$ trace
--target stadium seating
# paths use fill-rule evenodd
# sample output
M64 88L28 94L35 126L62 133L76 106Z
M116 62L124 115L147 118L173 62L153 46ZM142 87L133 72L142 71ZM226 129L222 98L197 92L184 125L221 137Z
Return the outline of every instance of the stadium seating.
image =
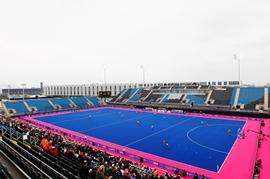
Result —
M53 111L54 109L54 107L49 103L48 99L34 99L32 100L26 100L27 103L29 107L35 107L38 111L39 112L46 112Z
M143 90L141 87L140 89L136 89L138 90L127 100L130 102L135 102L139 101L143 93L142 94Z
M7 109L10 110L15 110L16 112L16 114L24 114L29 113L29 111L26 106L25 107L24 101L20 100L21 101L7 101L4 103Z
M213 104L216 105L233 105L233 96L235 96L236 89L234 88L224 88L220 89L217 89L213 90L213 91L211 95L210 99L214 101Z
M128 103L140 105L145 105L148 103L154 103L162 105L170 104L171 105L179 105L183 107L184 104L191 104L196 105L194 106L201 109L210 108L221 108L224 110L229 110L237 108L243 110L268 110L265 105L264 98L264 93L265 87L218 87L207 85L194 85L180 86L174 85L172 86L154 86L151 88L127 89L123 91L111 100L108 102L113 104L122 103Z
M81 97L65 98L61 98L31 99L25 99L24 101L20 100L16 100L4 101L3 104L6 108L7 109L9 114L21 115L25 114L29 114L33 112L39 113L46 112L51 112L57 110L64 110L78 108L78 109L82 108L86 108L90 106L92 104L93 106L97 106L101 105L101 102L99 98L95 96L91 96L89 97ZM56 107L59 106L58 108Z
M117 102L115 101L123 94L126 89L123 90L115 96L109 101L113 102Z
M131 88L127 90L119 97L121 98L118 98L117 102L121 102L119 103L124 102L128 101L128 99L139 89L135 88Z
M264 88L260 87L249 87L245 88L240 88L240 92L238 102L239 105L244 105L244 108L247 109L255 109L256 104L263 104L264 102Z
M3 178L3 179L7 178L5 179L12 179L12 176L11 175L5 166L0 163L0 176L4 177Z
M90 96L86 97L90 102L94 104L94 106L100 106L101 104L101 103L100 99L96 96Z
M161 98L160 103L166 103L168 100L169 94L166 94Z
M185 96L179 93L172 93L171 95L170 93L165 102L168 103L181 103L181 102L183 98Z
M88 104L88 100L84 97L74 97L70 99L75 103L75 104L77 107L78 108L85 108L89 106Z
M145 98L150 94L152 90L149 90L143 89L141 96L139 101L143 100Z
M151 93L144 101L145 102L161 102L162 98L163 98L164 94Z
M55 98L51 99L51 100L54 105L58 105L62 108L60 109L68 109L72 108L71 105L71 103L68 98Z
M7 132L4 137L3 135L3 140L6 144L6 147L2 142L2 147L4 147L8 148L9 146L9 151L19 152L22 156L30 161L34 164L36 164L36 167L41 167L42 171L43 170L48 172L45 172L51 176L55 176L52 178L63 178L64 175L68 178L79 178L78 175L78 166L77 168L66 161L61 161L45 152L41 149L38 149L38 147L36 144L32 144L28 143L28 139L23 142L15 139L17 141L10 140L9 131L15 132L17 137L18 136L22 136L22 131L19 131L14 128L10 128L9 126L0 125L3 127L7 128ZM35 176L40 176L43 174L36 171L33 167L30 169L34 171L29 171L33 178L40 178Z
M204 105L205 103L205 96L193 95L187 95L186 99L188 104L192 104L191 103L198 105Z

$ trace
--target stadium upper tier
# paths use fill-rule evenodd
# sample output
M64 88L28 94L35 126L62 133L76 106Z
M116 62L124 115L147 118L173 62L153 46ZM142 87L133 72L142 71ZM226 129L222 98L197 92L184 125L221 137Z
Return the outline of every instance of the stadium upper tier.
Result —
M92 97L84 97L60 98L32 99L18 100L14 100L6 101L2 102L2 106L3 106L7 114L20 115L34 113L51 112L59 110L75 109L79 109L98 106L102 103L101 102L99 98L95 96L90 96Z
M155 86L151 88L132 88L124 90L110 101L110 103L119 104L172 104L182 106L202 106L209 107L213 106L220 107L225 107L230 109L258 111L261 110L269 111L269 88L263 87L224 87L202 86L198 86L172 86L171 87L165 86Z

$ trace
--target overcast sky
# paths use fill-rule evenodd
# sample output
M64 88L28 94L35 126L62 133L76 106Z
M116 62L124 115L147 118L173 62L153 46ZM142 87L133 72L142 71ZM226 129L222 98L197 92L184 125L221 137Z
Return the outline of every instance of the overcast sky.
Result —
M246 83L264 84L270 81L270 0L238 0L184 0L168 1L152 0L114 0L110 1L94 0L41 0L0 0L0 58L1 62L0 77L0 86L11 84L15 86L25 83L29 86L38 86L42 80L46 85L53 84L83 84L103 82L103 69L106 68L107 82L111 83L118 82L142 82L142 72L140 65L145 66L146 82L172 82L197 81L237 80L237 61L233 60L233 54L238 53L242 63L242 80Z

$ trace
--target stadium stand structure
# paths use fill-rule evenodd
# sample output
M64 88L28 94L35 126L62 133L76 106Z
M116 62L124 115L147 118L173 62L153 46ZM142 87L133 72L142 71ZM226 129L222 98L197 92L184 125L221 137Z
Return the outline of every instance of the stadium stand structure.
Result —
M269 113L269 105L266 100L269 102L268 93L263 92L270 88L262 87L218 87L206 85L191 85L189 86L155 86L151 88L140 88L128 89L124 90L120 95L119 93L116 101L114 97L108 104L129 105L155 107L172 107L187 109L208 110L219 109L236 112L242 112Z
M27 100L26 102L31 109L32 111L41 112L47 112L52 111L54 110L54 106L49 103L48 99L35 99L31 100Z
M206 97L204 94L203 96L197 95L187 95L186 98L187 102L185 102L189 104L204 105L205 103Z
M167 98L164 102L167 103L174 103L178 104L181 103L181 102L183 99L185 95L184 95L180 93L171 93L173 94L169 94Z
M129 97L130 98L135 92L136 94L137 88L132 88L127 90L123 93L124 94L120 96L116 101L117 102L124 102L128 101Z
M242 105L242 108L249 109L251 110L256 109L256 105L262 105L264 102L264 88L262 87L249 87L247 88L240 88L240 94L238 100L238 105Z
M83 145L79 142L73 141L67 136L63 136L40 129L36 126L24 123L16 118L10 118L6 119L1 119L0 128L1 138L0 149L8 156L31 178L54 178L58 179L73 178L84 178L86 169L91 178L95 178L103 165L114 165L119 163L119 167L117 171L105 170L103 174L121 179L127 177L120 172L126 170L131 173L135 171L135 173L146 178L150 178L156 175L154 169L147 168L127 160L111 155L96 148ZM270 88L260 87L213 87L205 85L200 86L192 85L190 86L170 86L146 88L132 88L124 90L113 98L108 104L113 105L122 105L136 107L143 107L145 108L149 106L159 108L178 109L195 109L199 111L206 109L216 109L224 113L223 108L235 112L248 111L256 112L256 117L262 109L269 115L269 107L270 101L269 97L270 93ZM100 99L95 96L78 97L48 98L2 101L2 105L7 113L15 115L25 115L36 113L51 112L65 110L82 109L90 107L95 107L103 105ZM184 178L188 172L178 169L176 174ZM195 173L188 173L189 178L205 178ZM7 175L4 168L0 165L0 174ZM166 173L166 178L171 179L176 178ZM48 146L43 144L42 140L47 141ZM241 108L234 108L239 105ZM125 168L121 168L122 164Z
M62 110L79 109L98 106L102 104L99 98L95 96L90 96L92 97L85 96L87 97L83 97L61 98L50 98L34 99L16 100L2 101L2 105L3 107L9 115L21 115L35 113L51 112L56 111Z
M50 101L53 103L53 104L61 109L68 109L75 108L75 106L72 106L72 102L67 98L55 98Z
M210 104L219 105L233 105L234 97L236 92L236 88L220 88L213 90L213 91L210 97Z
M23 114L28 113L29 113L29 111L26 106L24 102L25 101L20 100L18 101L6 101L4 104L9 113Z
M125 93L123 92L127 90L125 89L123 89L123 90L112 98L111 101L114 102L119 98L121 98L119 97Z
M143 101L146 102L155 103L156 102L157 103L161 102L163 97L164 97L165 94L156 93L152 92L151 94L146 97Z
M90 102L89 104L89 100L85 97L74 97L70 98L74 103L75 104L77 108L86 108L92 106L93 106Z
M89 100L89 102L93 104L93 106L97 106L101 105L101 102L99 98L95 96L89 96L85 97Z
M0 176L3 176L3 178L12 179L12 177L8 170L7 170L5 166L0 163Z
M140 98L142 94L143 90L142 88L138 88L132 95L132 97L131 95L128 99L129 102L135 102L139 101Z

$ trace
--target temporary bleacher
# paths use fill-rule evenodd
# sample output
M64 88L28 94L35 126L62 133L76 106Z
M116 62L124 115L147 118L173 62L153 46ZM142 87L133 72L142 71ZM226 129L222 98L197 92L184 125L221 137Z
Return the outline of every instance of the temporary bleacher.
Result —
M51 101L54 105L62 107L60 108L62 109L68 109L72 108L71 105L71 103L68 98L55 98L51 99Z
M160 102L165 94L155 93L151 93L151 94L147 96L147 98L143 101L146 102Z
M264 104L264 88L262 87L242 87L241 89L240 87L240 92L238 101L238 105L244 105L244 109L249 109L254 110L257 104Z
M127 100L130 102L135 102L139 101L143 93L142 94L143 90L144 89L141 88L137 89L137 91Z
M166 103L168 99L169 95L170 94L164 94L160 100L159 103Z
M46 98L32 99L18 100L14 100L4 101L1 103L6 114L15 115L20 115L33 113L52 112L56 110L78 109L85 108L93 106L99 106L102 104L99 98L95 96L87 96L83 97L79 97L67 98L68 97L60 98Z
M124 92L125 93L121 95L117 100L117 102L121 102L120 103L122 102L126 102L137 90L137 88L132 88L128 89L128 90Z
M234 97L236 92L236 88L219 88L221 89L217 89L213 90L212 95L211 93L210 101L213 101L212 104L217 105L233 105Z
M172 93L171 95L170 93L165 102L168 103L181 103L181 102L183 98L185 96L180 93Z
M15 113L18 114L24 114L29 113L29 111L26 106L25 107L24 101L20 100L18 101L6 101L4 104L8 111L12 113L11 111L15 110Z
M141 101L145 99L148 95L151 95L149 94L153 91L152 90L144 89L142 92L141 96L139 101Z
M115 96L109 101L114 102L116 102L119 97L120 99L121 94L122 96L123 94L126 90L127 89L123 89L122 91Z
M206 96L204 95L205 96L199 95L187 95L186 98L186 103L191 104L199 105L203 105L205 104Z
M31 100L26 100L26 102L30 108L34 107L35 108L39 111L37 112L44 112L53 111L54 109L54 107L49 103L48 99L35 99Z
M100 106L101 104L101 103L100 99L96 96L87 96L89 97L85 97L95 106Z
M0 146L0 150L4 147L6 148L6 152L10 152L14 151L18 155L16 156L21 156L20 162L21 161L25 160L24 163L28 162L33 165L30 169L30 172L25 171L32 178L46 178L53 179L51 178L62 179L72 178L76 179L80 177L78 177L79 168L77 168L66 161L62 161L50 155L42 150L35 144L30 144L28 140L23 141L21 140L17 140L18 138L17 136L21 136L19 138L22 138L23 134L19 131L12 127L0 125L1 129L6 128L6 135L1 139L3 139ZM16 139L12 135L8 135L8 133L12 134L12 133L16 134ZM34 172L35 169L38 173Z
M270 103L269 92L270 91L269 87L241 87L237 86L233 87L218 86L204 85L198 85L178 86L158 86L135 89L125 89L122 93L117 95L117 100L112 100L108 103L114 104L121 103L119 104L127 103L127 105L166 107L176 106L185 109L193 107L200 110L208 110L212 108L214 110L220 109L225 110L230 110L230 112L240 111L243 112L251 112L250 110L257 111L261 112L269 110Z
M77 107L78 108L85 108L89 106L88 103L88 102L87 98L83 97L72 97L74 98L70 98Z

